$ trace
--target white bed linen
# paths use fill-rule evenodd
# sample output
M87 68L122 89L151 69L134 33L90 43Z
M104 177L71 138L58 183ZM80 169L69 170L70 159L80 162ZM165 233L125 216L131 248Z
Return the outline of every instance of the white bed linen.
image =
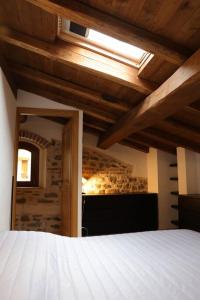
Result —
M184 230L172 230L168 231L162 231L82 238L69 238L46 233L26 232L0 232L0 300L56 300L60 299L71 300L125 300L173 300L200 300L200 234L192 231Z

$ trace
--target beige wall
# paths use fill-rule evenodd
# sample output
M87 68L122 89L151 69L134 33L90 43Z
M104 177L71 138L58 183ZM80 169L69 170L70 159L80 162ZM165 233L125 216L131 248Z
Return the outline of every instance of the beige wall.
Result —
M74 110L78 110L74 108L55 102L43 97L27 92L20 90L18 92L17 106L20 107L44 108L53 109ZM79 168L78 172L79 176L78 175L79 180L78 193L79 197L78 202L78 223L79 235L81 235L82 213L82 184L81 180L82 176L82 144L83 122L83 115L82 111L79 110L79 159L78 164Z
M159 229L163 229L174 228L174 224L171 224L171 220L177 219L177 211L171 208L171 204L177 204L178 196L171 195L171 191L177 191L177 181L171 181L169 177L173 177L177 176L177 172L176 168L170 168L169 165L176 162L176 156L150 147L150 152L149 152L147 161L148 163L148 191L158 193L158 198L159 220Z
M158 154L156 149L152 148L151 147L147 156L147 169L148 187L148 192L158 193Z
M1 69L0 70L0 191L1 195L0 202L0 230L9 230L10 228L11 197L12 180L13 170L13 155L15 132L16 106L16 102L9 86Z
M177 220L178 216L177 214L177 210L171 208L172 203L173 204L177 204L178 200L178 196L174 195L171 195L170 191L177 191L178 189L178 182L176 181L172 181L171 182L170 177L176 177L177 175L177 168L171 168L169 165L176 162L176 156L169 153L164 152L158 150L158 189L159 211L159 228L162 229L174 228L175 227L172 223L171 225L171 220Z
M179 147L177 150L178 169L179 185L179 193L182 194L199 194L200 192L200 154L186 149L184 148Z

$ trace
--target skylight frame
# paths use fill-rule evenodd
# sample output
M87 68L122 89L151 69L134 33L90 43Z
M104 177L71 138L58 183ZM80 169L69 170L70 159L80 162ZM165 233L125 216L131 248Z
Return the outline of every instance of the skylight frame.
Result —
M136 68L139 69L151 54L143 49L141 49L143 51L143 55L138 59L130 56L128 55L124 55L115 49L111 49L111 48L94 41L88 38L89 32L91 30L95 30L88 28L87 29L85 38L79 35L74 33L69 30L70 26L70 20L65 19L61 17L59 19L59 27L58 34L60 38L64 40L75 44L103 55L117 61ZM136 48L140 49L139 47L126 43L127 44ZM113 39L111 36L105 35L109 37ZM122 41L115 39L116 40L120 42L122 42Z

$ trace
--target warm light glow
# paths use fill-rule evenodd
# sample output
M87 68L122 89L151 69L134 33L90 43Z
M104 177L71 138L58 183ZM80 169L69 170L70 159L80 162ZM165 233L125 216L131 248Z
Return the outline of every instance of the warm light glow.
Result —
M91 179L87 181L87 182L84 186L84 192L87 194L97 194L98 192L98 190L96 190L96 180L95 178L91 178Z
M83 185L87 182L87 178L86 180L83 176L82 179L82 185Z
M143 57L146 53L147 52L139 48L129 44L125 42L123 42L114 38L104 34L91 29L89 29L88 38L90 40L93 42L98 43L100 47L101 46L116 52L123 56L131 58L140 62Z
M18 159L17 176L17 181L20 181L27 182L31 181L31 152L23 149L19 149L18 152Z
M82 178L82 193L86 194L85 186L87 182L87 178L86 180L83 176Z
M99 186L103 185L102 184L102 178L98 177L98 175L97 175L95 176L94 176L87 180L88 181L84 184L83 189L84 193L87 194L99 194Z

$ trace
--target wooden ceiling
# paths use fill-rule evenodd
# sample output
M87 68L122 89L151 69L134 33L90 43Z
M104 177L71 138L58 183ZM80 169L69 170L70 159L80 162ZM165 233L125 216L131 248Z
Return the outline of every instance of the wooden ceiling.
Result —
M154 147L174 154L178 145L195 151L200 152L200 6L200 0L105 0L55 1L37 0L8 0L2 2L0 8L0 63L14 91L19 88L80 109L84 111L84 130L91 132L99 136L99 147L106 148L118 142L148 153L149 147ZM140 47L153 54L139 69L118 61L99 53L68 41L61 40L59 36L58 16L64 17L84 26L92 28Z

